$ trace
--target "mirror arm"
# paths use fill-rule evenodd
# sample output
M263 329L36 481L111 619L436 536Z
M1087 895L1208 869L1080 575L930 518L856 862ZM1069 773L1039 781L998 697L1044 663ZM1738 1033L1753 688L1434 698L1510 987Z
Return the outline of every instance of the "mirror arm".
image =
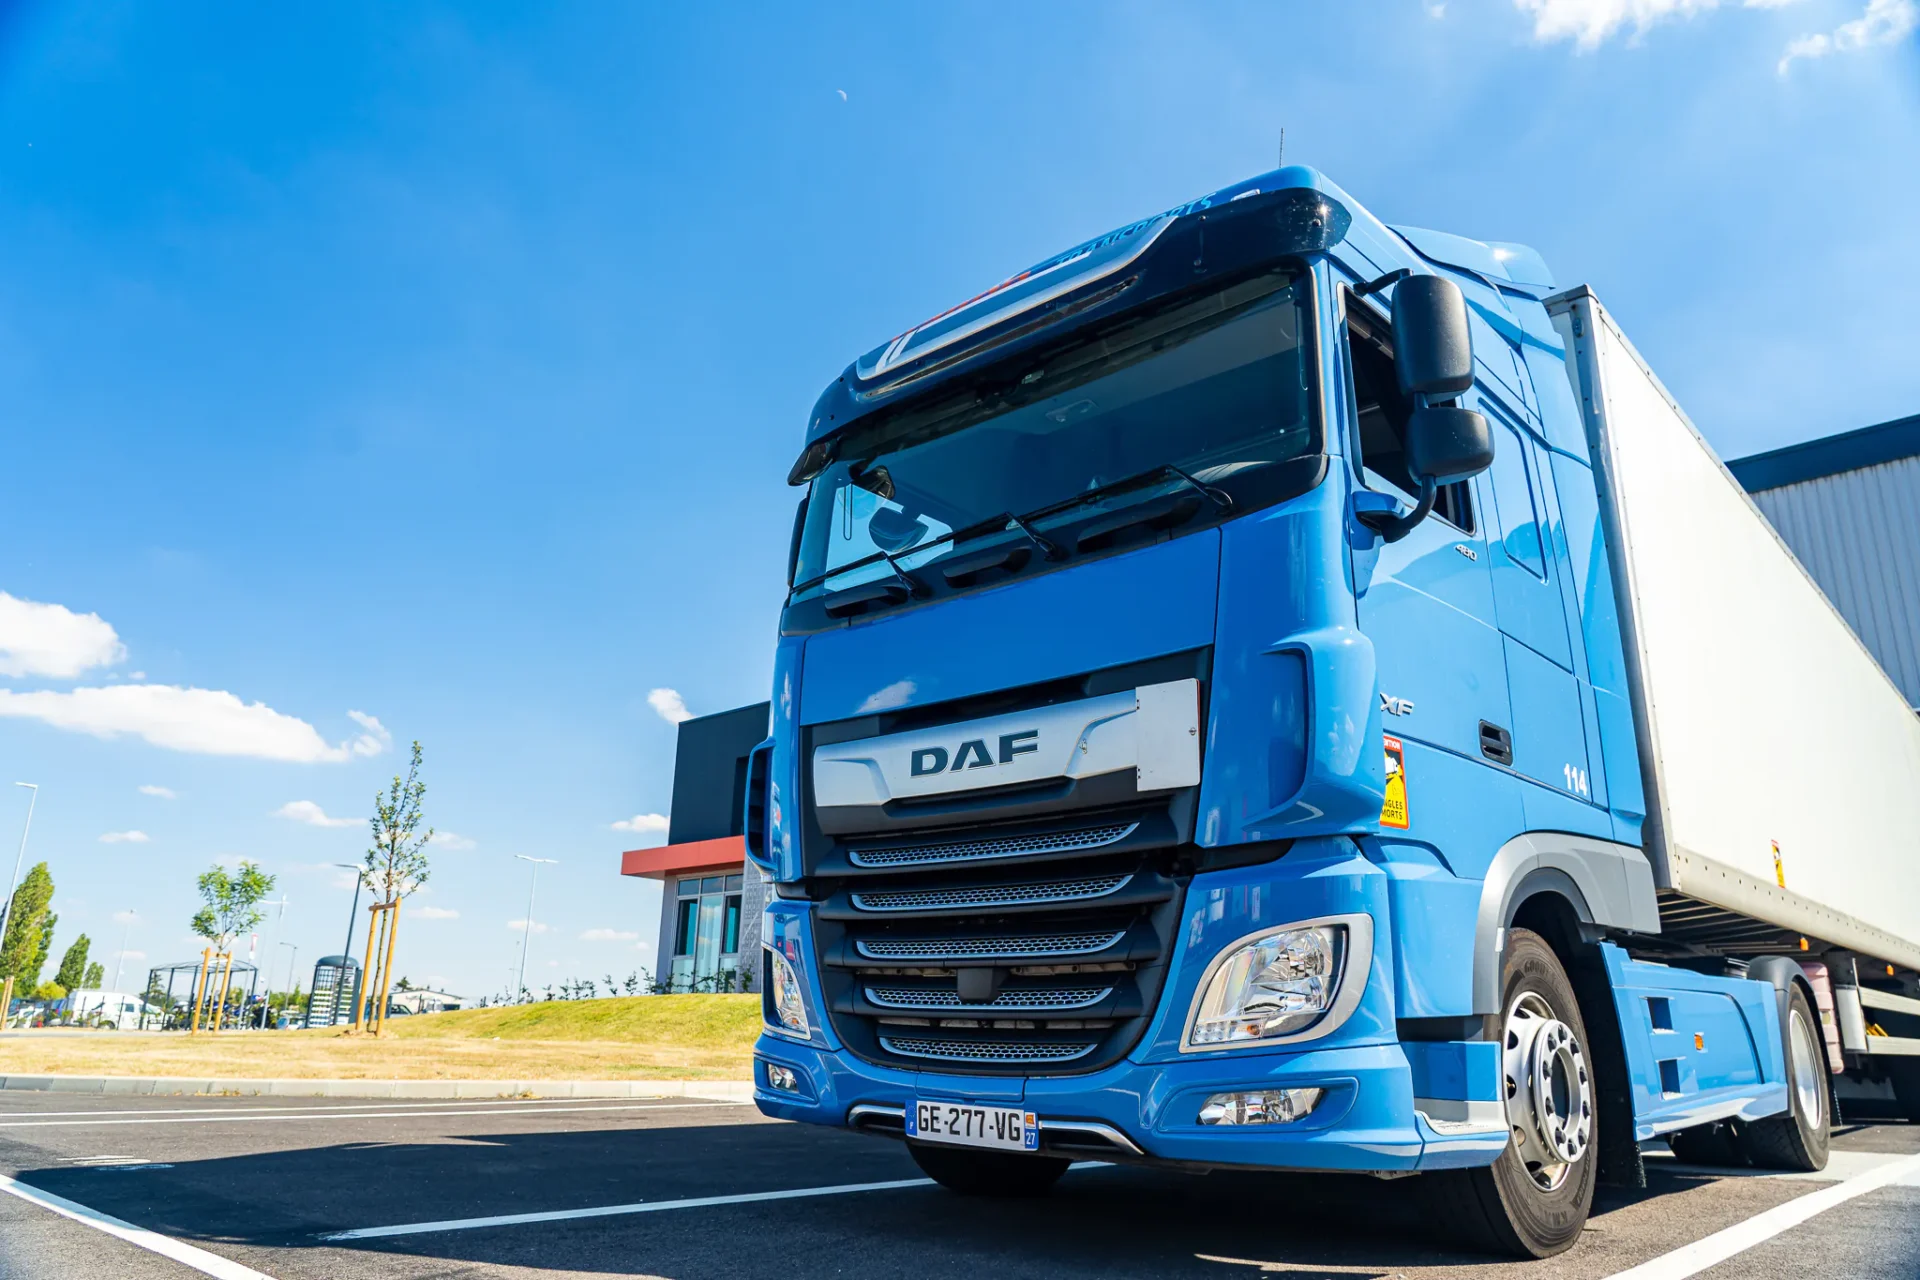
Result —
M1432 477L1422 479L1420 492L1415 506L1405 513L1365 512L1358 516L1361 522L1381 536L1384 542L1393 543L1402 539L1426 518L1433 510L1437 496L1438 484Z

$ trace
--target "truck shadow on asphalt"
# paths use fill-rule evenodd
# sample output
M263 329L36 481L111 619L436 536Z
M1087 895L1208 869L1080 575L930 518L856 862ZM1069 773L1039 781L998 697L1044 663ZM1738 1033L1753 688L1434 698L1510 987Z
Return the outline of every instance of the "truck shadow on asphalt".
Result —
M167 1235L208 1245L339 1251L578 1272L682 1278L766 1275L1065 1276L1191 1276L1388 1277L1405 1268L1500 1261L1451 1248L1436 1237L1422 1215L1414 1179L1384 1181L1363 1176L1235 1173L1188 1174L1135 1167L1076 1169L1039 1200L967 1199L933 1186L337 1242L320 1237L347 1229L914 1178L921 1176L900 1143L788 1124L726 1124L471 1135L392 1143L358 1141L136 1168L49 1167L21 1172L30 1184ZM1602 1190L1594 1211L1605 1213L1695 1182L1667 1175L1650 1191Z

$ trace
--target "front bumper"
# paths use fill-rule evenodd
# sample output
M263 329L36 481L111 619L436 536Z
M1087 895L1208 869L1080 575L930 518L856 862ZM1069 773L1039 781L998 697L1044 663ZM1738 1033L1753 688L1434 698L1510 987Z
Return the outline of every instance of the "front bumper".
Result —
M810 1123L900 1131L895 1117L918 1098L1020 1107L1037 1115L1043 1149L1088 1158L1125 1158L1226 1167L1398 1172L1491 1164L1509 1139L1493 1090L1495 1061L1479 1051L1492 1046L1402 1045L1396 1041L1389 905L1384 876L1343 841L1303 842L1278 863L1207 875L1190 890L1170 981L1152 1026L1126 1059L1095 1072L1077 1075L1010 1077L907 1070L866 1061L842 1047L819 1017L820 991L809 975L807 1000L815 1019L806 1040L767 1031L756 1044L756 1103L768 1116ZM1239 1050L1181 1051L1181 1034L1202 973L1221 948L1252 930L1356 911L1373 917L1372 960L1358 1004L1325 1038ZM1312 1114L1285 1125L1205 1126L1197 1115L1210 1095L1273 1088L1320 1088L1326 1093ZM812 970L805 903L770 904L764 930L769 945ZM1456 1104L1424 1101L1427 1097L1488 1099L1471 1107L1476 1124L1463 1123ZM769 1063L794 1073L791 1090L771 1087ZM1471 1092L1443 1085L1475 1081ZM1434 1068L1458 1060L1455 1072Z
M1142 1065L1127 1061L1092 1076L1013 1079L894 1071L765 1034L756 1046L756 1105L770 1117L844 1127L857 1107L877 1118L926 1097L1025 1107L1039 1117L1042 1149L1086 1157L1131 1156L1125 1145L1097 1139L1087 1126L1107 1126L1149 1160L1226 1166L1349 1171L1402 1171L1490 1162L1500 1148L1468 1158L1460 1139L1441 1137L1416 1113L1408 1060L1397 1044ZM1273 1087L1319 1087L1327 1093L1311 1115L1286 1125L1201 1126L1197 1112L1210 1094ZM773 1090L766 1079L768 1062L794 1070L800 1094Z

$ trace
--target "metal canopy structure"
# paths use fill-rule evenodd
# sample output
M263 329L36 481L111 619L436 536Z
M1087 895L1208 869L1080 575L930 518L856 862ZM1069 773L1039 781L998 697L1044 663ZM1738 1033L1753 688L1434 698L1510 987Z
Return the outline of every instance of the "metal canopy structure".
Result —
M189 1026L193 1020L196 983L205 960L197 959L151 968L144 996L147 1007L142 1011L139 1027L143 1030L155 1025L162 1030ZM259 971L254 963L234 958L229 973L226 962L220 961L218 968L227 988L225 993L211 993L201 1022L209 1022L215 1005L224 1005L222 1023L233 1026L244 1026L246 1014L257 1003ZM235 987L244 983L248 995L237 1004L230 997Z

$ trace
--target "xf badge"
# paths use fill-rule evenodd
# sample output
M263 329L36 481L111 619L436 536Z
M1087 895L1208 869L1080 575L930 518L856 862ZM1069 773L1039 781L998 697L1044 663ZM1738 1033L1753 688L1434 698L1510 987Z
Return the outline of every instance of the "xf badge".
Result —
M1415 703L1409 699L1395 697L1383 692L1380 696L1380 708L1383 712L1398 717L1413 714Z

